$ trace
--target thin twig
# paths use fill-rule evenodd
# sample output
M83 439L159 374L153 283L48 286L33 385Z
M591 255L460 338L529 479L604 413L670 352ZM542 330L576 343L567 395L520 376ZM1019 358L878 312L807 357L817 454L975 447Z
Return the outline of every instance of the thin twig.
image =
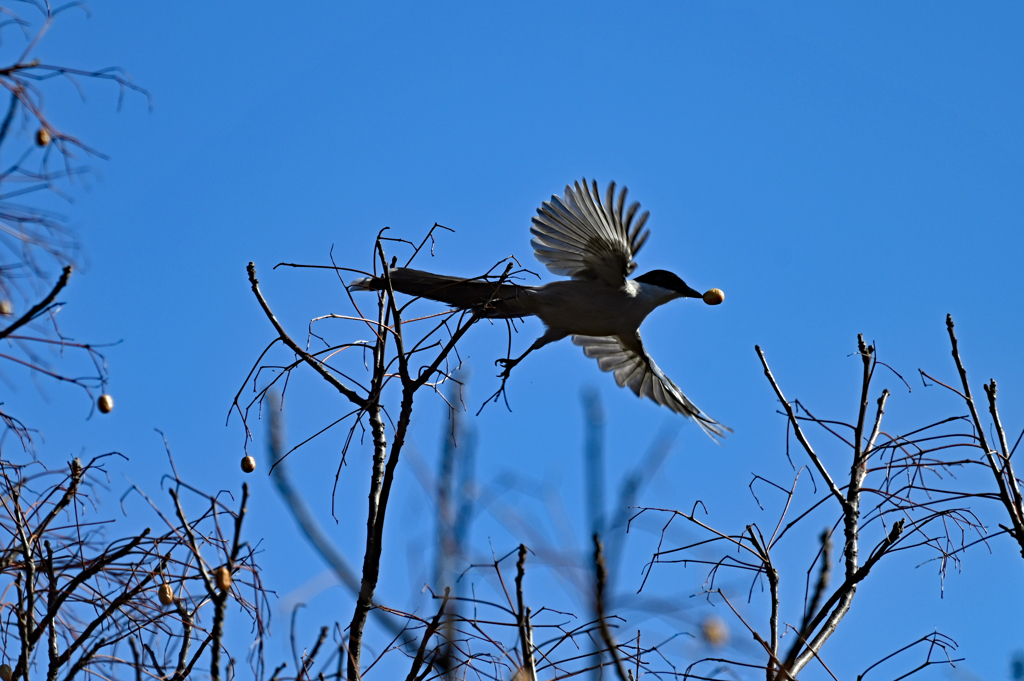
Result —
M774 378L768 365L764 354L759 346L755 345L755 349L760 359L766 375L787 413L790 422L798 439L827 485L832 495L839 501L841 506L845 511L847 503L846 499L840 491L820 460L804 434L802 429L790 403L786 400L780 388Z
M61 276L48 294L39 302L31 308L24 314L4 329L0 330L0 339L5 338L22 326L30 322L47 309L55 299L57 295L67 284L73 269L71 265L67 265L63 269Z
M407 681L415 681L424 660L426 649L430 639L438 629L440 621L445 611L450 596L451 588L446 585L444 597L437 613L425 630L420 645L409 672L407 676Z

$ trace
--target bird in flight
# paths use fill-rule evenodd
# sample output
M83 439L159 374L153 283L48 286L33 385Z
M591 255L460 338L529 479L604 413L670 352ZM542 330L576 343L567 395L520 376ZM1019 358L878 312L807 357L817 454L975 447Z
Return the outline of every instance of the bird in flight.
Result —
M638 397L646 397L692 419L712 438L724 436L729 429L703 413L656 364L644 348L639 329L642 322L654 309L677 298L701 298L710 305L721 303L725 296L718 288L701 295L671 271L653 270L635 278L629 278L637 266L633 258L647 240L650 231L644 229L650 212L637 216L639 202L625 207L627 190L624 186L616 198L614 181L608 185L603 203L595 180L590 188L585 178L538 208L531 229L535 257L553 273L571 278L534 287L488 278L467 279L406 268L390 268L389 279L394 291L439 301L486 318L513 319L537 315L547 330L520 357L496 360L503 367L502 378L507 379L511 370L531 352L569 335L588 357L596 359L601 370L612 372L619 387L628 386ZM384 290L387 285L383 277L358 278L349 285L350 290Z

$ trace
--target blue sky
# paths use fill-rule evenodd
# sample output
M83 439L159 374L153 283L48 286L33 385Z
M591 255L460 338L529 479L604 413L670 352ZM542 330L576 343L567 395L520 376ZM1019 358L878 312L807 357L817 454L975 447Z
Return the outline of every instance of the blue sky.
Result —
M535 207L581 176L624 184L652 215L639 269L670 268L699 290L719 286L727 295L720 308L683 300L653 313L642 329L651 354L699 406L737 431L720 448L684 422L664 470L643 496L644 504L687 509L700 497L734 531L753 520L772 525L746 491L752 472L788 481L783 422L752 346L761 344L784 391L826 417L850 420L857 405L856 333L863 333L912 387L881 371L877 385L894 391L889 413L895 431L964 411L949 395L921 387L916 369L954 380L943 316L953 313L975 388L992 376L999 380L1003 417L1015 437L1024 422L1024 369L1020 360L1024 186L1024 12L1017 4L827 3L444 4L114 3L95 1L90 19L69 11L37 50L43 61L91 67L123 66L155 99L128 96L119 114L113 89L89 83L84 107L71 86L51 83L46 100L54 122L111 156L95 165L100 179L62 208L85 245L84 266L64 297L63 328L80 340L124 342L107 352L116 411L88 421L85 398L60 386L25 382L6 401L47 436L39 454L48 460L117 449L132 459L112 477L110 509L129 479L155 489L166 466L156 427L166 432L182 469L219 487L237 487L244 434L236 418L224 425L231 399L272 332L247 287L245 264L253 260L274 309L299 336L313 315L348 311L337 281L319 272L270 270L279 261L326 264L331 246L340 265L367 269L378 229L417 241L435 221L453 229L418 266L471 276L511 253L536 272L527 232ZM543 349L517 368L508 386L512 413L493 405L468 420L477 433L480 481L497 481L511 472L561 499L580 538L582 426L581 388L596 387L606 408L609 480L630 468L658 430L676 423L668 410L636 400L567 341ZM932 564L902 558L866 584L829 652L844 675L857 674L863 644L880 654L936 628L958 640L971 675L1005 679L1013 651L1024 648L1022 565L1005 537L970 553L942 585ZM317 577L324 568L295 538L265 476L248 477L255 493L254 533L265 538L266 580L285 596ZM423 583L412 556L429 551L429 502L408 465L401 468L387 596L412 604ZM300 451L291 468L340 545L356 560L361 522L329 524L330 493L343 432ZM302 379L288 396L289 431L294 442L334 420L346 406L311 379ZM479 327L465 341L471 414L497 386L492 362L504 352L503 329ZM444 404L430 397L418 405L410 447L429 466L435 460L444 424ZM354 451L340 483L339 512L362 513L368 446ZM500 522L484 514L472 541L483 552L489 538L502 553L516 542ZM666 567L666 588L693 594L705 573ZM550 516L550 508L519 489L510 502L525 515ZM519 353L541 332L539 322L528 322L512 347ZM349 615L349 597L336 587L324 594ZM631 548L641 562L654 546L648 534ZM804 579L794 559L791 584Z

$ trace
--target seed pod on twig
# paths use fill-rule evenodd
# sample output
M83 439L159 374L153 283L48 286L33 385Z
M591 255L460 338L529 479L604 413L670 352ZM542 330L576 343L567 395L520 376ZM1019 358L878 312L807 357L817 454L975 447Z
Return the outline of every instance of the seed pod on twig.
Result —
M0 302L0 315L8 317L13 315L13 306L12 302L8 299L2 299Z
M159 601L164 605L171 605L174 601L173 589L169 583L164 582L164 583L160 585L158 592Z
M250 455L244 456L241 461L241 469L246 473L251 473L255 470L256 466L256 462L255 458Z
M0 680L5 681L10 681L12 674L12 669L9 664L4 664L0 665Z
M36 134L36 144L41 147L46 147L51 140L51 136L48 130L44 127L40 127Z
M97 401L97 406L100 412L105 414L111 412L114 406L114 402L112 396L108 394L102 394Z
M216 569L213 574L217 588L222 591L226 591L230 589L232 582L232 577L230 572L226 566L223 566Z

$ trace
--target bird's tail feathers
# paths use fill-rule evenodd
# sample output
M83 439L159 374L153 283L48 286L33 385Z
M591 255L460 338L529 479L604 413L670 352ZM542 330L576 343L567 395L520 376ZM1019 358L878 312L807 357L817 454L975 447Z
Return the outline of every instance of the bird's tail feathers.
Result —
M397 268L389 271L389 276L393 290L409 295L431 299L462 309L470 309L481 312L483 316L493 318L516 318L533 314L533 287L507 283L499 283L491 277L463 278L436 274L408 268ZM387 288L383 277L372 276L356 279L347 286L352 291L379 291Z

